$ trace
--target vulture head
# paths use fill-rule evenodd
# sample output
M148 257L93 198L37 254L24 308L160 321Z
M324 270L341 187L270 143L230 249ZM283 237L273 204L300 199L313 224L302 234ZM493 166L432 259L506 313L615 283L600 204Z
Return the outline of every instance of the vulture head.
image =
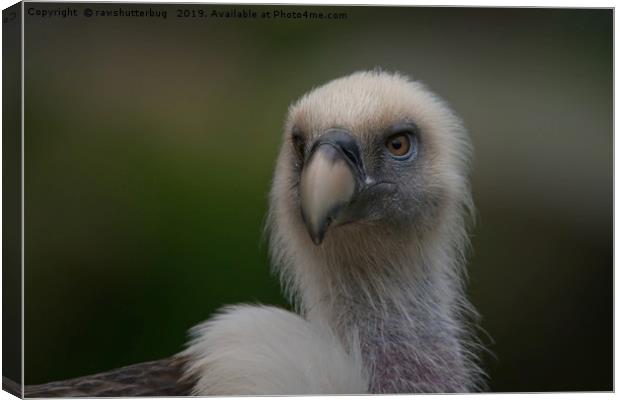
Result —
M278 224L286 220L305 227L307 235L296 232L295 240L311 239L319 247L324 240L330 244L341 244L353 230L367 235L389 229L406 236L415 231L421 234L434 228L446 211L469 201L466 174L470 151L468 139L459 120L441 100L427 90L422 84L411 82L399 75L374 72L362 72L335 80L310 92L291 106L287 120L272 193L273 211ZM284 229L289 234L291 226Z

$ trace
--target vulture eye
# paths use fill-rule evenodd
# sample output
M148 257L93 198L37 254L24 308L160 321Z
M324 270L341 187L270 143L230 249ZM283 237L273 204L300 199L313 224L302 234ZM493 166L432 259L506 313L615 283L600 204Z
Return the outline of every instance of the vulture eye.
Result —
M305 151L305 143L304 139L299 132L294 132L292 135L292 143L295 150L302 159Z
M404 158L410 153L411 147L411 142L410 137L406 132L402 132L391 136L387 139L385 144L388 150L391 154L393 156L400 159Z

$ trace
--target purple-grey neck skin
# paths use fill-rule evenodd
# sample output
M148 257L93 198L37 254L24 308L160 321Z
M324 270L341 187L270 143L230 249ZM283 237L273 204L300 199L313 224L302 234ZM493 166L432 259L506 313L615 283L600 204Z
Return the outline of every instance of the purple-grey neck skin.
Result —
M465 297L465 255L468 245L467 224L471 217L473 206L467 176L471 150L467 134L460 121L445 104L422 85L399 75L380 72L363 72L333 81L307 94L291 107L273 182L269 217L270 247L274 266L301 314L311 321L327 322L351 352L361 352L369 379L369 391L373 393L464 392L481 388L483 375L477 364L477 344L470 323L477 315ZM385 153L383 136L392 126L415 126L419 148L410 160L395 160ZM333 156L333 150L315 155L334 133L338 129L339 140L352 142L358 154L351 155L347 148L335 162L320 161ZM350 175L357 179L354 186L344 184ZM377 189L375 182L389 183ZM331 219L332 225L319 224Z

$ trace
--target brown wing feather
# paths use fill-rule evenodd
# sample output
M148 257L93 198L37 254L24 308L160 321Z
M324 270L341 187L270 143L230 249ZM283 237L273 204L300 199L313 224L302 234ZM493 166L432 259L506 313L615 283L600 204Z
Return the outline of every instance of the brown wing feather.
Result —
M97 374L60 381L37 385L25 385L24 396L28 398L39 397L120 397L143 396L189 396L194 383L182 379L183 373L184 359L176 357L169 358L136 364Z
M21 385L7 377L3 376L2 379L2 390L3 390L17 397L21 398L22 396L22 389Z

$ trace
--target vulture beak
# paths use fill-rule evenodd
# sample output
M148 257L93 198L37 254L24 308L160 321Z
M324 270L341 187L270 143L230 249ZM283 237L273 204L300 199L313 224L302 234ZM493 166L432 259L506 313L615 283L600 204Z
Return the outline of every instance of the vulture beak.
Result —
M300 188L300 201L302 217L308 231L313 241L317 245L321 244L327 230L331 226L347 222L342 212L353 200L364 184L364 170L361 159L359 146L356 139L344 129L332 129L324 133L313 145L307 157L301 177Z

